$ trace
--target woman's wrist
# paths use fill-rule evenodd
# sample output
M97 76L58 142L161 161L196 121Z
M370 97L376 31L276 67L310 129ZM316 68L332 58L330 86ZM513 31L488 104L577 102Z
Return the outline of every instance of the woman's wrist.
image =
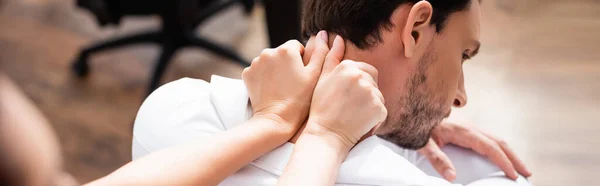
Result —
M317 148L316 146L326 147L324 148L320 148L321 154L331 154L337 157L336 159L341 162L345 159L349 152L352 147L348 145L343 142L337 137L329 135L319 135L308 133L302 133L299 138L294 147L301 146L303 144L307 144L304 146L311 146L311 148Z
M282 138L282 140L286 141L293 137L297 131L300 125L292 122L283 118L277 114L271 113L255 113L250 120L254 121L255 125L261 125L259 126L265 128L263 129L272 134Z
M304 135L308 135L313 136L317 138L331 147L346 153L348 153L351 148L355 145L351 140L344 136L339 134L338 133L319 124L313 123L309 120L305 129L301 135L300 138Z
M309 130L303 130L294 146L293 153L277 185L334 185L340 166L346 158L351 147L338 137L326 131L315 130L314 128ZM307 124L306 128L310 128Z

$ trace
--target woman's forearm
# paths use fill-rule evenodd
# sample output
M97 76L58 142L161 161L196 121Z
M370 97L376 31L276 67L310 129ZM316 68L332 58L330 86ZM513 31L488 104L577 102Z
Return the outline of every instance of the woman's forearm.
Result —
M295 145L292 156L282 175L279 180L277 185L282 185L287 186L296 185L300 186L309 185L319 186L326 185L333 185L336 181L339 168L352 146L344 143L335 135L323 134L303 133L300 137Z
M294 130L281 127L280 121L259 117L255 117L244 124L225 132L217 134L208 139L199 139L189 143L158 151L127 164L113 173L90 184L107 185L217 185L227 177L253 160L286 142L293 135Z

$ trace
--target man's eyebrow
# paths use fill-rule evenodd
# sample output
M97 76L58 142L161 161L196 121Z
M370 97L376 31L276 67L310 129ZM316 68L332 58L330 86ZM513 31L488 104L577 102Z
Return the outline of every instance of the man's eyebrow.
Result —
M481 46L481 42L479 41L475 41L477 46L475 50L473 52L472 51L470 56L471 58L477 55L479 51Z

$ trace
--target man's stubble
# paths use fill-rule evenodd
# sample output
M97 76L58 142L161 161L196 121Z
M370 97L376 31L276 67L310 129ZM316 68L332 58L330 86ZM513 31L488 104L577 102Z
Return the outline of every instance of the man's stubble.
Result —
M396 103L391 105L398 112L388 114L388 116L381 126L380 130L375 133L382 138L404 148L411 149L419 149L426 145L430 137L432 129L446 116L447 112L444 108L444 101L447 100L447 96L440 96L436 98L434 88L427 84L427 77L426 72L437 58L431 51L419 61L417 68L406 82L406 94Z

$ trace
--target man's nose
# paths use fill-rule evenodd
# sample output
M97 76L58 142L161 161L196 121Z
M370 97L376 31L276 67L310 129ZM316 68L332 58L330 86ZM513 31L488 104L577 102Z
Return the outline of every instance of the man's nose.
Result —
M459 84L456 95L453 105L455 107L460 108L464 107L467 103L467 97L465 88L464 83L464 76L462 73L459 80Z

